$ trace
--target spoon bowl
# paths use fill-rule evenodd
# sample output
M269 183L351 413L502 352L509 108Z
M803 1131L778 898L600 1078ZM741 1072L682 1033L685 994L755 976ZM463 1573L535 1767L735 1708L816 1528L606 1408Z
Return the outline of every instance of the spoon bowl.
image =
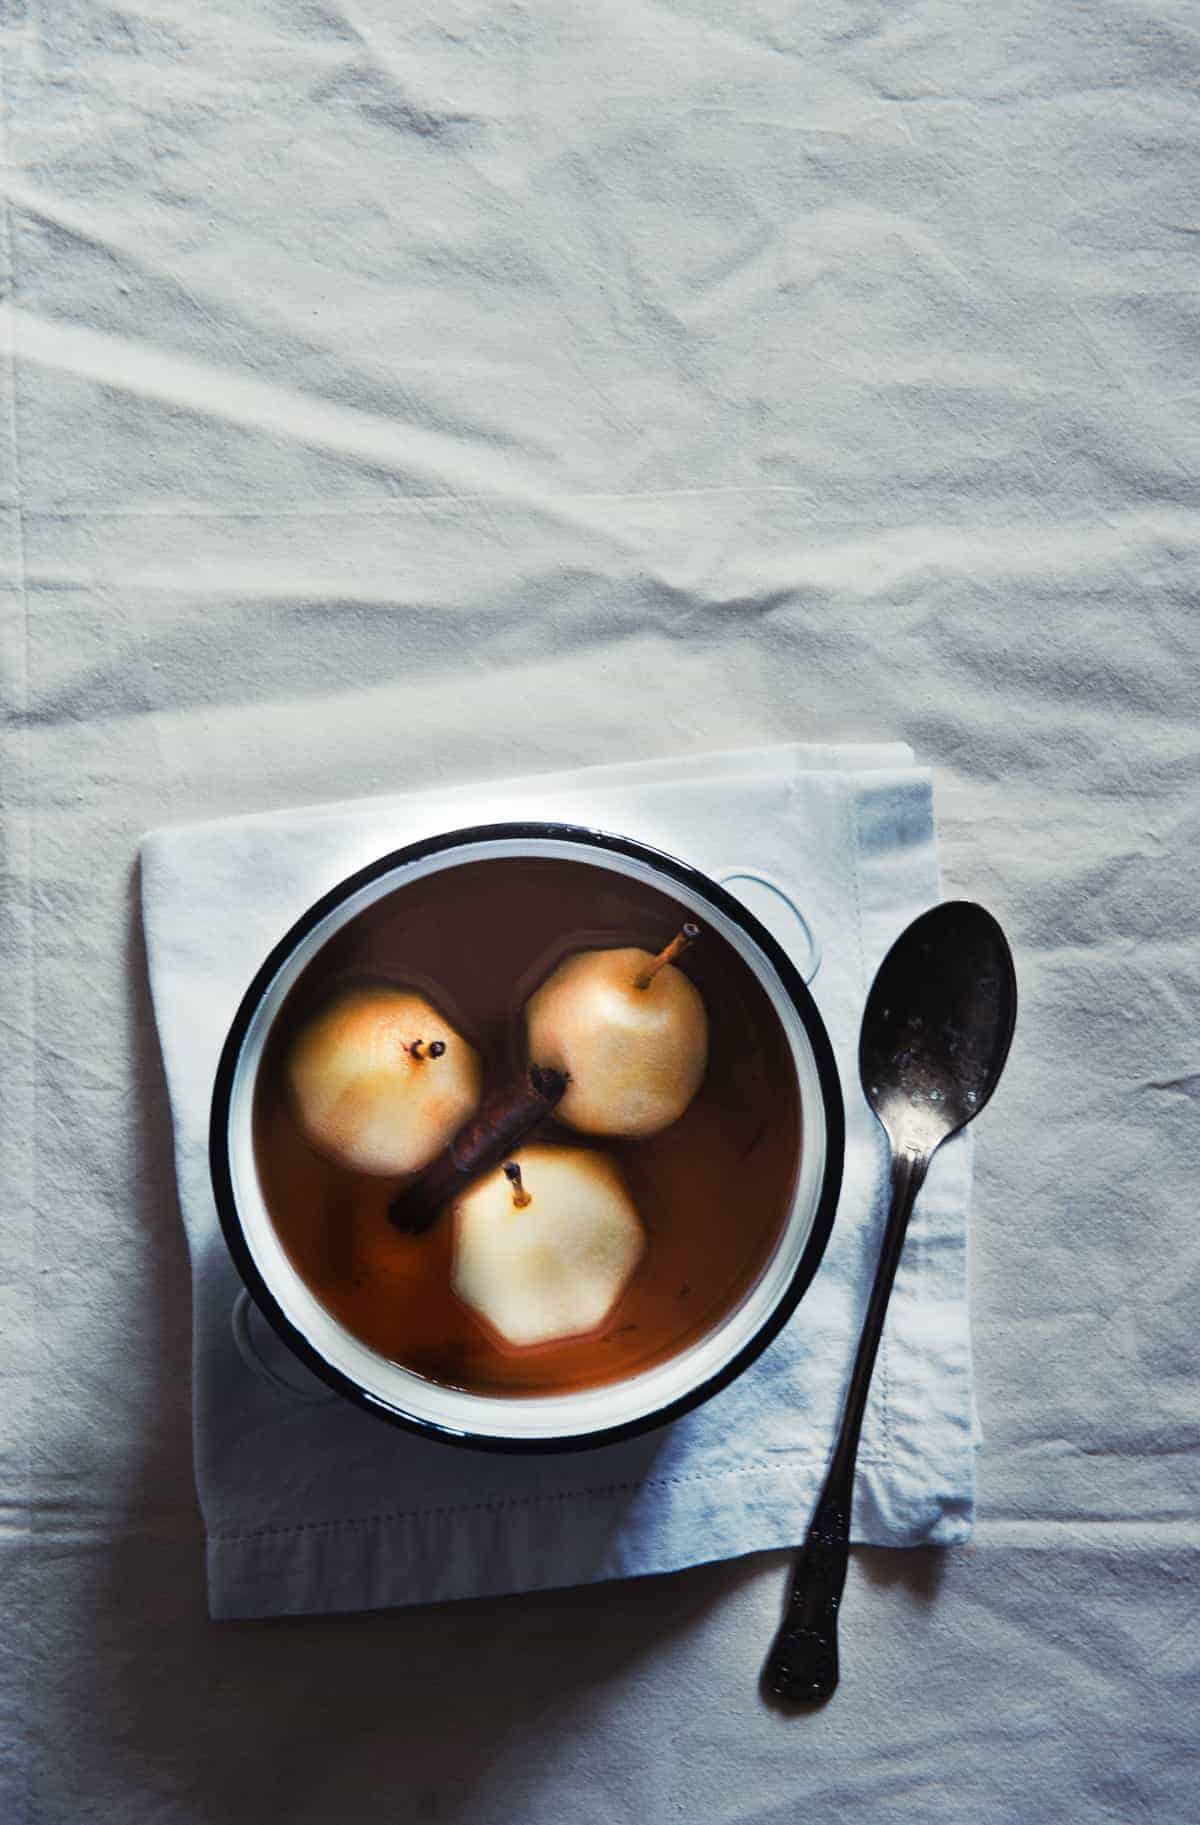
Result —
M962 901L940 904L911 925L888 953L877 974L868 1001L860 1037L859 1066L864 1093L897 1152L916 1147L929 1153L974 1118L990 1100L1003 1069L1015 1024L1016 986L1011 952L998 922L983 907Z

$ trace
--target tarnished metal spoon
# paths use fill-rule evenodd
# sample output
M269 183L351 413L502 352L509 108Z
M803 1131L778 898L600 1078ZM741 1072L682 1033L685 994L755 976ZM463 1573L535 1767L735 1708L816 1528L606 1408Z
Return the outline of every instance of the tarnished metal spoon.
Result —
M888 1303L913 1206L936 1148L975 1117L991 1098L1007 1058L1015 1022L1016 986L1011 952L999 924L980 906L967 902L948 902L919 917L901 936L880 966L867 1002L860 1039L859 1068L866 1097L888 1136L891 1148L891 1203L872 1291L830 1467L796 1567L788 1611L767 1662L763 1678L771 1694L818 1704L830 1696L838 1684L837 1620L846 1574L855 1462L864 1412Z

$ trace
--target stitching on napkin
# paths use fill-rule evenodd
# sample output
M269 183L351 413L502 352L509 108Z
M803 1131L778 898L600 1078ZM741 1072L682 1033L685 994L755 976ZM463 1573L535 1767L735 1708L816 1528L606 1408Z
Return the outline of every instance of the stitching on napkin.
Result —
M847 793L848 807L850 872L855 912L855 927L858 953L860 994L864 1005L869 986L866 964L860 889L862 858L861 831L862 793L855 788ZM891 1389L890 1354L888 1333L885 1326L878 1355L879 1392L882 1444L882 1462L890 1465L892 1444L890 1393ZM889 1188L885 1179L882 1196L886 1199ZM875 1218L876 1204L871 1205L870 1217Z
M717 1481L724 1477L779 1473L787 1464L761 1464L741 1465L719 1473L702 1472L676 1477L654 1478L596 1486L588 1489L543 1493L470 1504L449 1504L404 1511L386 1511L328 1520L300 1523L282 1527L267 1527L236 1533L211 1534L210 1539L213 1544L239 1543L261 1538L390 1522L504 1510L602 1496L611 1496L658 1487L664 1488L688 1483ZM823 1461L815 1452L798 1457L788 1454L787 1463ZM860 1464L881 1463L881 1459L860 1456Z

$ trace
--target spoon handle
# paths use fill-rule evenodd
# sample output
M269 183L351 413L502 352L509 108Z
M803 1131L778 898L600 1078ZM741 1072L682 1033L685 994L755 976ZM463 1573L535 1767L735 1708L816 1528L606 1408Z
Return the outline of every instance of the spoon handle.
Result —
M849 1385L838 1437L822 1491L795 1567L789 1606L765 1668L766 1687L776 1696L819 1704L831 1696L839 1681L837 1619L846 1576L855 1464L863 1419L886 1312L912 1209L928 1168L930 1153L913 1149L893 1154L890 1208L869 1303Z

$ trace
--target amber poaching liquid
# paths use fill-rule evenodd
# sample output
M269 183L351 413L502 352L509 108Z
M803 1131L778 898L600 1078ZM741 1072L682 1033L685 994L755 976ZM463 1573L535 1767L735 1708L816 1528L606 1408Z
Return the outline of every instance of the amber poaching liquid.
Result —
M753 973L728 942L709 926L680 962L705 999L711 1050L704 1084L684 1117L656 1137L612 1141L548 1123L538 1141L606 1150L622 1168L647 1230L647 1249L629 1287L602 1327L588 1336L529 1349L508 1349L454 1296L450 1284L451 1221L444 1214L423 1237L398 1234L385 1213L403 1180L353 1174L311 1149L293 1118L282 1083L281 1059L296 1029L334 994L355 982L384 981L417 987L482 1054L485 1096L502 1087L524 1066L522 1005L535 986L570 952L635 944L656 953L693 913L657 889L591 862L533 858L473 861L407 884L358 916L332 938L290 991L264 1054L255 1091L254 1136L257 1169L268 1212L296 1268L318 1299L352 1334L384 1356L443 1385L485 1394L560 1393L609 1382L652 1366L699 1339L740 1301L768 1261L787 1217L799 1162L801 1119L794 1065L778 1016Z

